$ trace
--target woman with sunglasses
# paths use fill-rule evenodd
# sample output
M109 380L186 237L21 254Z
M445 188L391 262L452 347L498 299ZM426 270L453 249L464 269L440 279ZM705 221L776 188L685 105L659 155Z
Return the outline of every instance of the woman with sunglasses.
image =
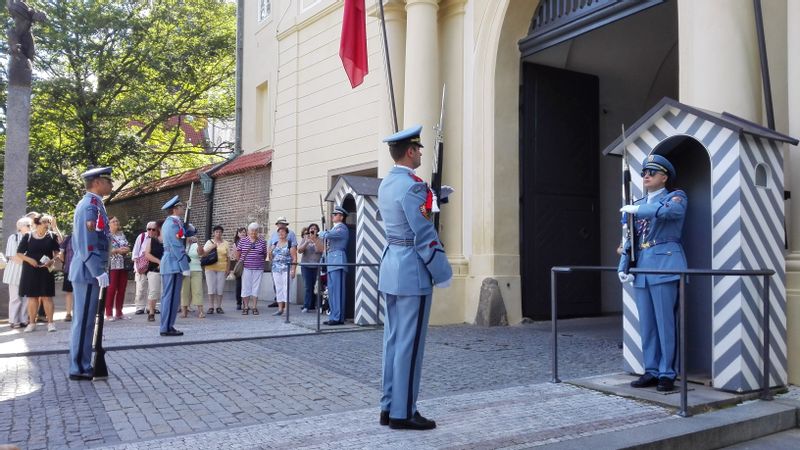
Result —
M53 332L57 330L53 321L54 307L52 298L55 294L55 278L50 269L54 263L54 259L60 252L60 247L56 236L49 231L50 221L44 218L40 213L32 218L34 229L23 237L17 249L17 256L25 263L23 267L20 282L19 296L28 296L28 313L30 318L35 318L40 302L44 305L48 331ZM31 332L35 330L36 324L32 319L24 331Z
M680 190L670 191L666 186L667 182L675 178L675 168L663 155L648 155L642 165L643 186L648 195L632 205L626 205L619 211L634 215L635 238L633 242L627 241L621 254L618 272L621 283L632 283L637 307L645 373L630 385L635 388L643 388L655 386L658 391L667 392L674 390L676 349L676 310L679 275L644 274L634 275L628 273L630 250L634 251L636 268L678 270L686 269L687 263L681 243L682 232L688 201L686 194Z
M318 237L319 227L316 223L312 223L308 227L302 234L302 239L297 249L297 253L302 254L302 263L319 263L324 250L324 242ZM315 298L314 291L319 267L306 267L301 264L301 270L304 287L304 302L302 312L315 311Z

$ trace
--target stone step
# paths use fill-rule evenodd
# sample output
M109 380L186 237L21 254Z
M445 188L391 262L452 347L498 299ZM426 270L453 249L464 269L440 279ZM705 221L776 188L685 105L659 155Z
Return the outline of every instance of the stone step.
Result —
M580 448L603 449L690 449L694 450L720 448L778 433L798 427L798 414L800 410L800 402L793 400L779 400L767 401L755 400L731 407L689 417L602 434L569 440L547 446L548 449L571 449Z

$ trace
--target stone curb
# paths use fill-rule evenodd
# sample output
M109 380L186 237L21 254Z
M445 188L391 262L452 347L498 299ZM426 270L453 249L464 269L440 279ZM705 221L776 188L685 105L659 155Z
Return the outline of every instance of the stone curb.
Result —
M793 400L758 401L745 402L741 405L665 423L659 423L638 427L634 430L624 430L580 438L549 445L550 449L569 449L582 448L605 449L638 449L647 450L684 448L689 449L703 449L720 448L798 427L798 413L800 413L800 402Z

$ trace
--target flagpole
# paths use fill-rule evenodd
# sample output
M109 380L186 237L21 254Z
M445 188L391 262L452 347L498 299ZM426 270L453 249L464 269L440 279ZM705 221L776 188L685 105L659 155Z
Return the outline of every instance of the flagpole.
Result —
M390 103L393 121L393 128L395 133L399 130L393 82L388 43L388 38L385 20L383 0L376 0L379 6L381 25L383 37L383 43L385 59L385 65L386 63L390 99Z

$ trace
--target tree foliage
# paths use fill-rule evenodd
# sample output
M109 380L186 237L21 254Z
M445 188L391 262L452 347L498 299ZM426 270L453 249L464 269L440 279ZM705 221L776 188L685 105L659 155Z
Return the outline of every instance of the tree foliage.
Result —
M47 14L48 22L35 29L36 42L35 79L33 85L30 166L28 201L31 209L50 212L65 222L82 193L82 181L78 175L89 166L114 166L115 184L111 199L120 191L146 181L170 175L214 161L214 152L229 152L228 148L208 150L186 142L184 133L174 120L190 121L195 129L203 129L208 119L230 119L234 109L235 36L235 5L222 0L41 0L30 3Z

